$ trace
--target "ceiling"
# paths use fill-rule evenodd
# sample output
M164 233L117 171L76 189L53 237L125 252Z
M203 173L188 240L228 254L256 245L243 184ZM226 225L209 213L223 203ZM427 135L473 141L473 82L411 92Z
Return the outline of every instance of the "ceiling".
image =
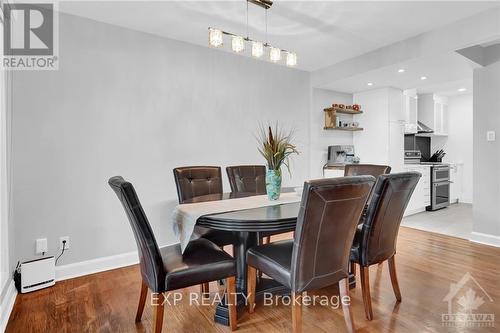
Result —
M298 56L298 68L310 71L318 69L439 27L499 5L498 2L463 1L421 2L399 1L376 2L300 1L278 1L268 12L268 34L270 43L282 48L296 52ZM107 1L64 1L59 4L60 11L136 30L204 46L207 46L207 28L211 26L235 33L245 35L246 27L246 2L242 0L236 1ZM264 9L250 4L249 13L249 34L252 39L265 40Z
M322 88L344 92L351 93L384 87L391 87L398 88L403 90L416 88L419 93L429 93L427 92L440 93L448 96L459 94L458 89L464 87L471 91L472 77L473 68L478 67L478 65L455 52L447 52L445 53L416 59L384 67L330 83ZM397 72L401 69L405 70L403 73ZM425 80L420 79L425 76ZM372 86L367 84L372 82Z
M421 94L426 93L433 93L442 96L448 97L460 95L471 94L473 93L473 80L471 76L470 78L459 80L427 85L417 89L417 93Z

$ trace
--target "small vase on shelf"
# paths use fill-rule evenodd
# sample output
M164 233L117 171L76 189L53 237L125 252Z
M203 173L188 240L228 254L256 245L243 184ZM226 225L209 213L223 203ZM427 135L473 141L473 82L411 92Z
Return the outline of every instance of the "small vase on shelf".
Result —
M281 174L280 170L268 170L266 174L266 189L269 201L270 200L278 200L280 196L281 190Z

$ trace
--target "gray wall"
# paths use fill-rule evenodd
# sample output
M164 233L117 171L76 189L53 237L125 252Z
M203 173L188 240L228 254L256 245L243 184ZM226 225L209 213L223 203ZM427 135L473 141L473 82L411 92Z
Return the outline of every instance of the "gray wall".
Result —
M473 192L474 232L500 236L500 140L500 61L485 67L474 70L473 79L474 88L473 99L473 113L474 133L473 152L474 156L473 173ZM496 131L496 142L486 142L486 133L489 129Z
M173 167L184 165L226 165L264 162L257 152L254 136L260 122L277 121L296 128L296 141L302 154L293 160L291 179L285 172L284 185L299 185L307 178L309 165L308 147L309 136L310 79L308 73L222 51L205 48L62 14L60 18L60 65L58 71L38 72L16 72L14 77L13 162L13 217L15 225L15 251L17 258L33 257L35 238L48 237L50 253L58 252L58 237L68 235L71 239L71 247L60 263L64 264L136 250L130 228L119 202L107 185L107 178L120 174L134 183L156 234L160 245L177 242L171 230L170 213L176 202L176 192L172 174Z

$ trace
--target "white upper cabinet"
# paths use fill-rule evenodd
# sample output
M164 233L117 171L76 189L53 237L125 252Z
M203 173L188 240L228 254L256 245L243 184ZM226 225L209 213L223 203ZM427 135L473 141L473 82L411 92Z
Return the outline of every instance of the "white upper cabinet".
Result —
M448 135L448 101L446 97L442 97L434 94L419 94L418 97L418 121L429 127L434 130L433 135L444 136Z

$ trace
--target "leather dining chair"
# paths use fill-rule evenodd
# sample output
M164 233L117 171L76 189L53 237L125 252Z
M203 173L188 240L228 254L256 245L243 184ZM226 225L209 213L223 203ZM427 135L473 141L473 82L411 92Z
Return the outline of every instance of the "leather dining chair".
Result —
M404 212L414 190L421 176L419 172L406 172L387 175L381 175L372 191L371 198L368 208L362 219L362 223L358 226L351 251L350 259L352 273L355 274L356 269L355 264L360 265L360 273L364 306L367 319L372 321L373 317L371 302L369 279L369 266L379 264L387 260L393 289L397 301L401 302L401 295L396 273L395 260L397 236Z
M365 164L345 164L344 175L345 176L371 175L376 178L383 174L389 174L391 170L390 166L383 165Z
M116 194L121 202L131 225L137 245L139 255L142 280L141 290L136 317L136 322L140 322L147 297L148 289L158 297L153 305L153 333L161 332L162 328L164 309L164 292L183 288L213 280L226 279L227 294L231 301L228 304L231 331L237 327L235 278L236 270L234 259L228 254L211 242L202 238L190 242L182 255L179 244L172 245L159 248L147 218L132 184L126 181L120 175L109 179L108 183Z
M221 168L217 166L189 166L187 167L178 167L173 170L178 196L178 200L181 205L187 201L195 197L213 194L223 194ZM233 234L230 232L221 231L195 226L194 233L197 237L208 239L217 245L222 248L227 245L232 245L234 240ZM209 293L209 284L207 283L201 286L201 294Z
M301 301L302 293L309 290L330 286L338 283L341 299L349 295L348 277L349 255L358 222L375 180L373 176L358 176L327 179L313 180L305 182L295 235L293 240L287 240L253 247L247 252L248 274L248 296L249 312L253 313L255 304L256 270L260 270L278 282L291 289L292 295L292 326L294 332L301 332ZM345 321L349 332L354 332L354 325L350 308L348 304L342 304Z
M262 195L266 194L266 167L263 165L240 165L238 166L228 166L226 170L231 188L231 192L236 193L253 193ZM259 242L264 243L270 243L272 235L280 234L284 231L278 232L271 232L259 233Z
M386 165L364 164L346 164L344 171L344 176L353 176L366 175L370 175L378 179L379 176L383 174L389 174L391 170L391 167ZM367 204L368 205L372 197L369 197ZM363 216L366 212L367 206L365 206L365 210Z
M263 165L240 165L238 166L230 166L225 169L227 173L232 192L239 193L244 192L249 193L262 194L266 194L266 185L265 181L266 175L266 167Z

